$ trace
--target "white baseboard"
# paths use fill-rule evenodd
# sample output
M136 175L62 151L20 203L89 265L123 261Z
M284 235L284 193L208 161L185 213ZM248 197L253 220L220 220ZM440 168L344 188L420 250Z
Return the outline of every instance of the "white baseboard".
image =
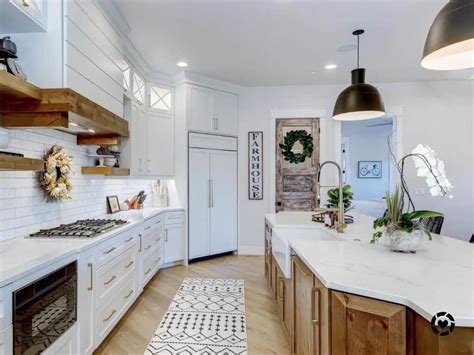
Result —
M262 246L239 246L238 250L238 254L241 255L264 255L264 247Z

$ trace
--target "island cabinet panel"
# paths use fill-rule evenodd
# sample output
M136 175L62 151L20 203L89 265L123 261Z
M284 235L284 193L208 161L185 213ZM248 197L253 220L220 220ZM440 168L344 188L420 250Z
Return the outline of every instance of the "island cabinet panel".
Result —
M287 334L289 336L291 329L291 286L290 281L284 275L277 263L276 263L276 278L277 282L276 287L276 298L279 315L284 327Z
M365 354L386 354L390 355L401 354L406 354L406 310L404 306L345 293L333 291L331 293L331 341L333 354L346 354L350 355Z
M265 276L269 284L271 283L272 258L272 244L271 246L272 241L271 239L272 237L271 232L272 234L272 229L268 223L265 223Z
M277 300L278 277L278 270L277 272L278 265L274 257L272 255L271 270L271 281L270 283L272 292L272 296L274 300Z
M413 326L411 332L409 332L409 341L412 345L414 354L419 355L470 355L474 354L474 328L464 327L455 327L454 331L446 336L440 336L434 333L431 326L431 323L412 311L413 315Z

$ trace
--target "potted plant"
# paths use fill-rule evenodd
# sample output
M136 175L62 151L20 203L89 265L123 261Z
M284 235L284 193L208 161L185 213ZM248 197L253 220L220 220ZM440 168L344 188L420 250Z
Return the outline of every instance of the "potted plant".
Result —
M351 185L347 184L343 186L343 196L344 212L346 213L354 208L353 204L352 206L353 193L351 190ZM327 207L337 209L339 205L339 188L334 188L327 191L328 198L327 201L328 202ZM353 217L345 215L345 223L353 223Z
M387 209L384 215L376 219L373 224L375 231L370 242L375 244L384 234L387 238L387 245L392 251L411 252L415 252L420 245L425 234L431 241L431 235L429 230L420 222L420 218L441 216L444 214L434 211L416 210L414 203L410 195L407 183L404 176L405 161L408 157L412 158L417 169L417 176L426 177L426 181L432 196L447 196L449 192L453 187L446 177L444 168L444 164L437 156L436 152L429 147L420 144L409 154L404 156L396 165L400 175L400 186L397 186L393 194L387 192L385 197ZM405 198L408 204L404 213Z

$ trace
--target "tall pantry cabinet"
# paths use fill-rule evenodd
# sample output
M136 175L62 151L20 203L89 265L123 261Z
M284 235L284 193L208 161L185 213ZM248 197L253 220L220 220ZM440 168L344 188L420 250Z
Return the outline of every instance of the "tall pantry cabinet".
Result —
M189 259L193 259L237 250L237 138L211 135L198 133L190 133L189 140Z

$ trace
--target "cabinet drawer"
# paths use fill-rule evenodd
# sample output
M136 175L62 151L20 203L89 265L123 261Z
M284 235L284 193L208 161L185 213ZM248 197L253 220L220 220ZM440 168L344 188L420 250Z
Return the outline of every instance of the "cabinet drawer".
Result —
M136 253L134 249L130 249L111 263L99 269L97 278L98 286L97 298L99 303L101 302L117 288L121 280L123 279L135 269Z
M158 247L160 249L163 244L164 240L165 230L164 229L160 229L160 230L154 232L143 237L142 246L143 257L145 258L151 253Z
M175 212L167 212L165 215L165 223L166 225L175 224L180 224L184 223L184 212L182 211L179 211Z
M6 328L1 330L0 331L0 355L8 355L13 354L13 326L11 325Z
M104 339L123 314L125 310L134 300L137 292L133 276L132 274L121 282L120 286L114 294L114 297L109 298L110 302L104 304L98 311L96 321L96 333L99 337L99 343Z
M156 216L149 219L144 222L144 232L146 232L148 230L159 228L164 225L164 218L163 214Z
M125 250L132 247L135 247L138 239L138 232L135 228L134 230L128 231L122 234L115 236L111 240L104 243L99 246L97 261L99 267L107 263L112 260L119 255Z
M162 249L158 247L155 251L153 248L154 252L150 254L147 258L145 258L143 265L142 274L143 286L145 286L153 276L155 274L162 262Z
M12 323L12 285L10 284L0 288L0 330Z

